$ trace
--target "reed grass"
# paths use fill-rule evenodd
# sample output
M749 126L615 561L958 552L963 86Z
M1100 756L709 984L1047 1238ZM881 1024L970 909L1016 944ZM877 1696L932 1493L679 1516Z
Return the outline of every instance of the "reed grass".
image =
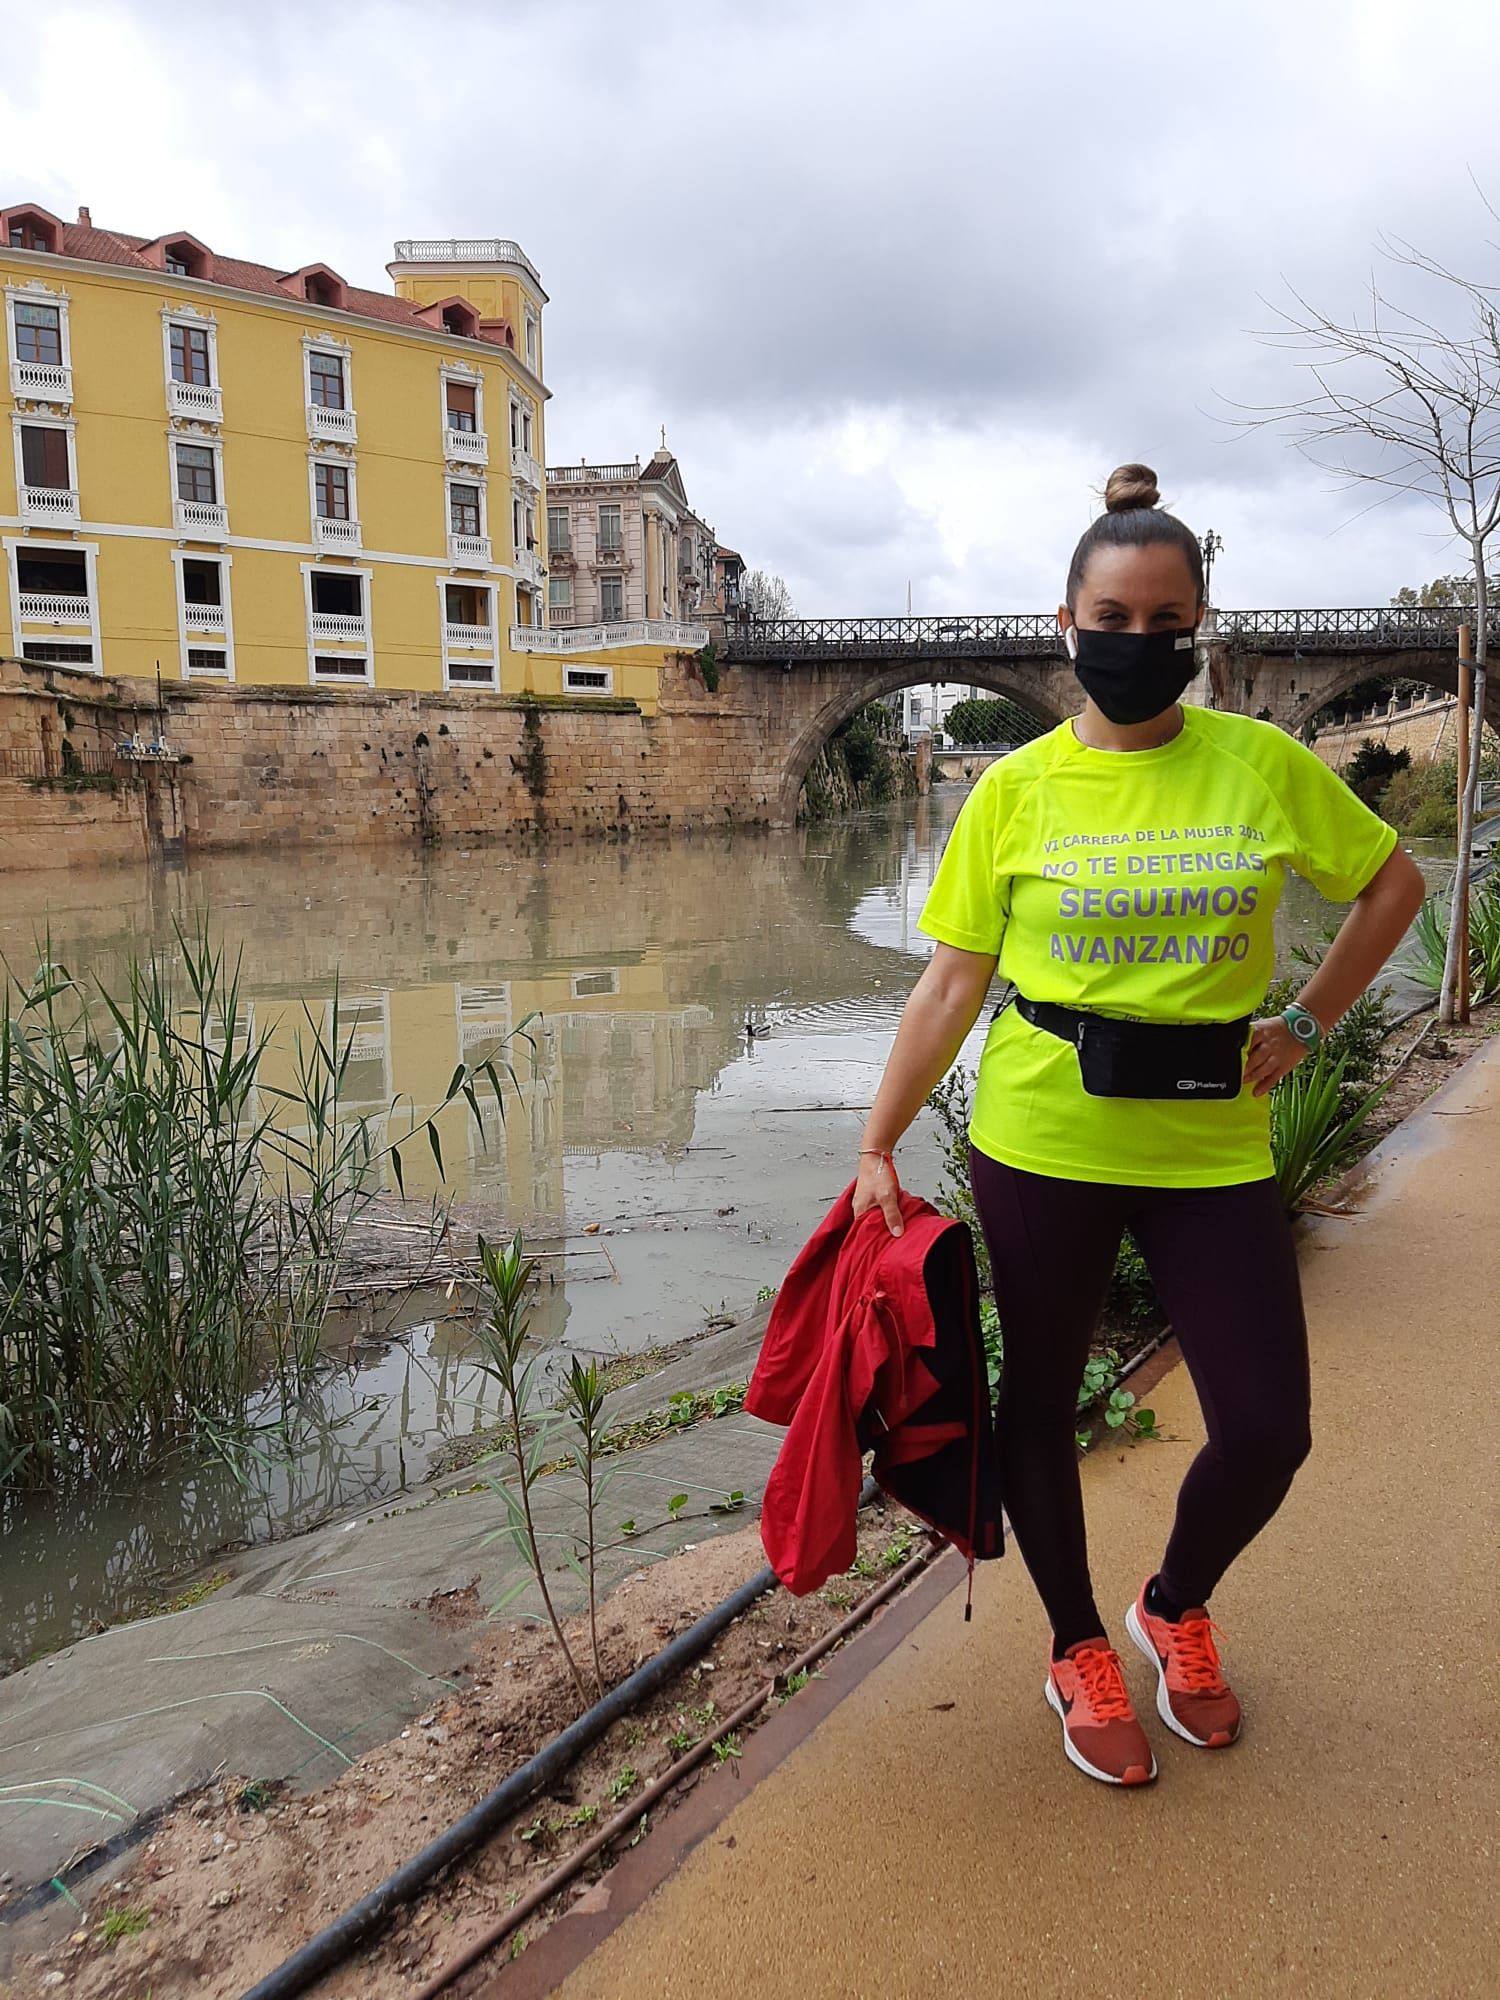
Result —
M76 979L46 946L29 981L7 975L0 1007L0 1485L48 1486L74 1476L139 1474L179 1449L231 1453L247 1444L252 1401L291 1412L316 1367L321 1329L349 1233L379 1189L386 1160L403 1188L401 1146L425 1139L443 1172L435 1116L462 1093L483 1125L478 1089L483 1086L503 1118L502 1058L456 1070L441 1106L391 1140L381 1130L400 1121L398 1102L379 1123L345 1114L339 1099L354 1045L335 994L325 1027L304 1005L289 1086L269 1082L266 1034L255 1032L242 992L240 963L211 941L206 922L193 935L178 929L175 952L133 958L120 990Z

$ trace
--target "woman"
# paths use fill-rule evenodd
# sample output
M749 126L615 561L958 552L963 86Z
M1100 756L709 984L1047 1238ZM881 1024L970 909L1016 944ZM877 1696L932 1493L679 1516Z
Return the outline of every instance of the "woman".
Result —
M899 1233L893 1149L977 1020L997 964L1018 995L992 1022L982 1056L969 1136L972 1186L991 1261L1005 1353L997 1417L1006 1511L1055 1635L1045 1689L1071 1762L1104 1783L1141 1784L1156 1777L1156 1758L1134 1713L1090 1583L1075 1436L1075 1397L1123 1233L1130 1229L1175 1332L1203 1407L1208 1441L1186 1473L1165 1555L1125 1615L1126 1631L1157 1668L1159 1717L1188 1742L1216 1749L1236 1739L1241 1710L1221 1671L1206 1605L1225 1569L1274 1515L1309 1447L1308 1350L1292 1236L1271 1170L1268 1094L1364 992L1401 938L1423 898L1422 876L1384 824L1309 751L1271 724L1179 703L1195 670L1194 635L1204 609L1201 552L1190 529L1160 508L1154 472L1129 464L1109 478L1105 512L1079 540L1057 618L1087 700L1078 716L988 768L960 812L919 923L937 947L907 1003L860 1146L854 1213L878 1205ZM1352 908L1321 965L1283 1016L1252 1021L1273 975L1272 916L1289 867Z

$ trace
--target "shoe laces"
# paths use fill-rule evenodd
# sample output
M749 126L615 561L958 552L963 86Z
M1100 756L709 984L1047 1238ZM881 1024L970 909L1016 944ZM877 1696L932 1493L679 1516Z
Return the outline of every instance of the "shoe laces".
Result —
M1133 1711L1125 1685L1118 1655L1110 1648L1086 1648L1070 1656L1079 1678L1082 1695L1094 1721L1104 1722L1131 1718Z
M1228 1691L1212 1636L1215 1631L1225 1636L1209 1617L1204 1616L1173 1623L1165 1621L1174 1668L1181 1681L1184 1691L1217 1695Z

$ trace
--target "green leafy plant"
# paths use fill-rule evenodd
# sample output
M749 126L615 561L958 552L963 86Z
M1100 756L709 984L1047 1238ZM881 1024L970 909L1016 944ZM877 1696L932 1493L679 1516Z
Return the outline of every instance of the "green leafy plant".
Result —
M686 1729L679 1729L668 1736L666 1740L668 1749L678 1756L683 1755L701 1739Z
M716 692L719 685L719 661L717 643L711 638L697 654L699 669L706 690L711 693Z
M573 1448L574 1464L584 1488L586 1532L586 1567L572 1554L569 1559L586 1584L590 1641L596 1692L601 1698L605 1687L598 1640L596 1558L596 1506L603 1497L611 1475L599 1469L599 1450L603 1432L604 1391L597 1362L591 1360L585 1365L576 1354L571 1360L561 1406L563 1413L572 1419L578 1436Z
M745 1503L744 1490L736 1489L727 1494L723 1499L710 1503L710 1512L724 1514L740 1511Z
M111 1948L123 1939L143 1932L149 1924L149 1913L143 1906L129 1906L107 1910L100 1924L100 1933L103 1943Z
M1347 1055L1331 1055L1326 1043L1313 1057L1303 1059L1271 1092L1271 1152L1279 1191L1287 1210L1293 1210L1318 1183L1348 1166L1361 1150L1361 1130L1386 1093L1390 1080L1360 1092L1352 1110L1343 1107Z
M671 1496L667 1503L669 1514L674 1521L688 1504L689 1495L685 1493L681 1493Z
M625 1764L611 1780L608 1789L610 1799L616 1803L620 1803L641 1783L640 1774L632 1765Z
M738 1759L742 1754L740 1740L737 1733L731 1732L714 1742L712 1748L715 1761L722 1764L733 1759Z
M1470 899L1470 993L1475 1000L1485 1001L1500 993L1500 881L1490 883ZM1404 962L1415 980L1435 993L1441 990L1446 948L1448 917L1447 895L1426 897L1417 915Z
M489 1487L502 1501L508 1517L508 1531L529 1574L491 1609L498 1610L532 1580L536 1581L554 1637L584 1707L589 1703L586 1687L555 1610L534 1523L531 1494L544 1459L551 1426L531 1418L535 1358L525 1355L530 1317L526 1297L535 1266L525 1255L519 1230L505 1248L479 1238L483 1282L488 1295L488 1316L477 1325L478 1365L499 1385L508 1429L508 1449L516 1470L515 1491L507 1481L492 1480Z
M757 1304L772 1302L778 1295L779 1287L773 1286L762 1286L757 1290L756 1299Z

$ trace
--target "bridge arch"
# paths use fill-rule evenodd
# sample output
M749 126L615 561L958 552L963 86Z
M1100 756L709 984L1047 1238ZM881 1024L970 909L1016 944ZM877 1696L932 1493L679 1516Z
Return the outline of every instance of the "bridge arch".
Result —
M1351 688L1367 680L1404 678L1421 682L1456 698L1458 693L1458 664L1454 654L1425 651L1401 654L1377 653L1341 657L1326 663L1303 663L1311 672L1295 672L1296 693L1285 714L1276 716L1290 730L1299 733L1314 714ZM1489 726L1500 732L1500 675L1487 674L1485 718Z
M1043 730L1053 728L1079 706L1077 682L1069 666L1022 658L1014 661L990 659L964 660L946 656L937 660L901 662L836 678L836 683L802 725L789 747L782 775L777 815L778 824L795 821L802 787L810 768L833 735L864 708L882 697L908 687L941 682L973 687L1013 700L1035 718Z

